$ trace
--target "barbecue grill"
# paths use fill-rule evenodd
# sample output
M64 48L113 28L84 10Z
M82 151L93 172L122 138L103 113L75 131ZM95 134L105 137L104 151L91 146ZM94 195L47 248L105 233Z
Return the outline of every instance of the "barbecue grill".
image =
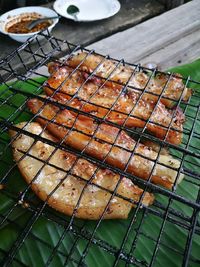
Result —
M63 141L58 143L45 140L39 135L32 134L23 129L16 128L16 124L23 121L32 122L36 116L31 114L26 105L28 100L34 97L41 100L42 87L48 77L47 68L48 62L53 61L57 62L62 57L68 58L80 50L92 55L97 52L72 44L65 40L58 39L49 34L40 33L30 39L8 56L0 61L1 76L0 107L0 140L1 154L0 199L1 203L0 212L0 258L1 266L158 266L174 266L200 266L199 250L200 246L200 222L199 218L200 202L200 155L199 151L200 143L200 116L199 112L200 104L200 83L189 78L181 78L186 87L194 88L192 96L186 104L180 98L175 104L182 109L186 118L183 131L184 135L182 144L178 146L157 138L146 131L146 126L151 120L146 120L144 129L128 128L125 124L119 125L111 122L60 103L56 103L49 98L43 99L44 103L50 103L55 104L62 109L66 108L78 114L82 114L93 118L99 124L103 122L116 127L120 130L124 130L135 139L138 143L144 140L150 140L158 144L158 155L166 148L170 151L170 154L181 162L173 188L169 190L158 185L151 183L151 174L148 180L144 180L127 172L127 165L123 170L110 165L104 160L99 160L85 153L64 145ZM108 208L108 204L98 221L92 221L77 219L76 213L79 201L71 217L66 216L49 207L47 201L43 202L32 192L31 185L25 183L17 168L17 162L13 162L11 146L12 142L8 134L8 130L17 130L18 134L23 134L33 137L36 143L39 140L70 153L96 164L98 168L106 168L121 175L120 179L127 177L146 191L156 194L154 204L148 207L142 205L143 193L139 201L134 203L135 207L131 212L127 220L102 220ZM113 59L116 63L116 68L120 65L125 65L133 67L135 71L145 72L149 77L149 81L158 73L163 73L155 69L149 69L120 60ZM178 178L183 173L185 177L181 184L176 183ZM110 202L114 196L123 197L117 194L117 187L111 194ZM166 78L170 79L177 74L166 73ZM40 40L39 35L45 36L45 42ZM85 185L93 184L91 178ZM125 199L131 203L133 203L133 199ZM95 76L94 72L87 77ZM155 166L158 161L158 156L155 161ZM161 93L159 100L164 97ZM103 56L107 59L111 57ZM48 159L45 164L49 164ZM136 153L133 149L132 154Z

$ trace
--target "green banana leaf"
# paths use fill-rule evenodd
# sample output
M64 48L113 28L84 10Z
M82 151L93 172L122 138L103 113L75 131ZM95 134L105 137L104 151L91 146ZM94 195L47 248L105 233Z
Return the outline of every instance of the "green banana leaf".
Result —
M99 224L95 221L74 220L46 206L41 214L36 215L43 203L28 189L26 206L26 200L20 201L20 194L27 186L12 159L12 155L9 143L9 137L2 125L2 132L0 142L0 155L1 159L0 166L2 184L6 180L5 187L0 192L0 218L2 222L0 228L0 262L7 261L8 267L29 266L33 267L48 266L58 267L63 266L87 266L92 267L113 266L119 256L119 260L116 266L146 266L165 267L182 266L187 241L190 233L183 225L190 225L193 209L177 200L169 201L167 197L160 194L156 195L157 202L152 208L153 213L146 209L138 210L133 209L127 220L111 220L103 221ZM37 78L36 80L18 81L8 85L28 94L12 93L7 85L1 85L0 90L0 121L6 118L15 123L29 120L33 117L28 112L24 103L30 92L36 94L41 93L40 86L45 78ZM195 180L197 185L187 181L193 178L185 176L185 180L178 186L177 194L195 202L200 187L199 182ZM192 80L200 81L200 59L192 63L171 69L171 71L181 74L185 77L190 76ZM200 230L198 225L198 230L194 234L188 266L195 267L200 266ZM200 173L200 160L191 156L183 165L188 168L193 169L196 173ZM165 212L168 205L171 211L177 211L185 215L185 220ZM200 144L197 139L189 150L200 148ZM189 86L200 91L200 85L191 82ZM171 153L175 156L181 157L182 153L172 149ZM195 97L192 103L199 105L200 98ZM193 120L192 118L186 122L188 127L192 126ZM126 263L128 258L132 258L132 265ZM181 225L174 224L173 219L177 219ZM187 110L188 114L192 114L193 110ZM164 217L168 218L163 225ZM12 256L12 262L7 260ZM8 175L6 172L12 168ZM200 130L200 125L195 126ZM159 217L158 212L163 217ZM6 103L2 102L6 99Z

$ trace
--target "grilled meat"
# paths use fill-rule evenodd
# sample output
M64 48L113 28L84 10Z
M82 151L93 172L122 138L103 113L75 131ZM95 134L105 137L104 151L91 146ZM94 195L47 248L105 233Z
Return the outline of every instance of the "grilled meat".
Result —
M52 66L50 65L50 72L53 72L46 83L44 89L47 94L64 103L92 114L100 118L106 118L106 120L129 127L134 127L145 128L156 136L162 139L166 138L167 141L174 144L180 144L182 140L182 132L183 128L182 125L184 121L184 115L180 109L175 110L169 110L161 103L156 103L149 98L149 94L146 94L141 97L139 93L135 90L129 89L124 90L122 86L114 90L110 87L105 85L103 86L99 86L99 82L91 81L86 82L80 71L75 71L71 68L67 67L54 68L52 71ZM73 100L69 101L72 96Z
M53 104L46 104L42 101L37 99L32 99L28 101L28 106L33 114L39 114L36 118L39 123L44 126L55 136L60 140L64 140L65 143L98 159L103 160L110 164L139 177L143 179L149 179L151 175L151 181L154 183L159 184L170 189L173 185L176 179L179 181L184 177L181 174L177 179L177 171L180 165L179 161L174 159L169 156L160 155L158 159L159 163L155 164L155 161L158 156L152 149L141 144L138 144L124 132L115 127L105 124L98 124L92 119L84 115L78 115L66 109L62 109Z
M42 200L47 202L53 208L70 216L73 214L79 218L96 220L100 218L104 212L104 219L113 219L118 218L123 219L127 218L132 207L140 200L143 190L133 184L130 180L115 173L107 169L101 169L86 160L79 158L72 154L59 149L55 151L55 147L40 141L36 141L31 137L25 134L19 134L14 131L9 131L13 139L12 145L14 158L18 165L20 171L25 179L31 186L33 190ZM37 123L33 122L26 125L26 123L21 123L15 126L21 129L42 137L48 140L55 142L56 140ZM141 203L147 206L152 204L154 199L153 195L145 191ZM111 197L118 184L117 190L111 200ZM123 197L130 199L132 203L122 198ZM109 204L106 210L105 209L108 203ZM90 180L90 184L86 182Z
M185 87L181 79L180 73L172 76L169 81L169 76L164 74L159 74L155 77L149 80L149 76L143 72L135 72L135 68L125 65L121 64L117 66L117 62L110 60L98 55L94 54L88 54L84 52L75 55L65 63L74 68L80 65L78 68L88 73L93 73L98 76L102 78L101 80L102 82L109 77L109 79L106 83L113 88L118 88L120 84L126 84L128 81L128 86L134 87L140 89L142 93L145 88L149 92L157 95L151 95L151 99L157 101L158 97L162 94L161 102L168 107L172 107L174 104L174 100L178 101L181 96L183 101L187 101L192 94L192 90ZM50 68L53 69L53 66Z

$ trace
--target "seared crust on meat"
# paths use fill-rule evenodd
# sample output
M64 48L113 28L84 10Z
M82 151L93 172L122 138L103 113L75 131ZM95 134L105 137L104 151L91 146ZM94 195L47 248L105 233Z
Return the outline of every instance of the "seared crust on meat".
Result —
M104 59L104 57L94 54L87 54L86 52L82 52L71 57L66 63L74 68L81 64L79 67L80 69L89 73L95 72L96 75L102 78L106 78L109 77L113 82L109 81L108 85L114 88L119 87L115 82L117 82L124 84L128 83L128 85L138 88L142 90L146 87L146 91L159 95L162 93L164 87L163 97L166 97L170 99L161 98L161 102L168 107L172 107L174 105L173 101L175 100L178 101L181 96L183 101L187 101L192 94L192 90L185 87L181 79L181 75L177 74L170 78L169 82L167 82L169 78L167 74L166 75L162 74L155 77L149 82L149 78L147 74L140 72L136 72L133 76L134 68L126 65L124 67L122 64L116 68L117 63L113 61L108 59ZM158 97L152 95L151 98L157 100Z
M180 108L178 113L168 109L161 103L156 103L150 98L150 94L146 93L141 97L137 90L128 89L124 91L123 87L117 88L114 90L108 86L99 86L98 82L93 81L85 82L85 81L80 71L73 72L73 69L65 67L54 69L53 73L49 78L44 89L47 95L51 96L56 99L76 108L92 114L100 118L106 118L106 120L122 125L124 124L128 127L134 127L145 128L159 138L164 140L165 136L167 141L174 144L180 144L182 140L182 133L183 129L182 125L184 121L184 115ZM71 97L73 97L73 101L69 101Z

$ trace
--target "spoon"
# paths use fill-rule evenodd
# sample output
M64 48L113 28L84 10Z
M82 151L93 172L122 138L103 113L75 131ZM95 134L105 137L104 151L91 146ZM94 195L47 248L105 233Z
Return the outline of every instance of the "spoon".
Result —
M31 30L38 24L45 21L52 19L60 18L60 16L54 16L52 17L48 17L36 19L32 21L26 26L27 28L27 29Z
M80 11L78 7L74 5L69 5L67 9L68 10L66 10L69 15L73 16L75 21L78 21L78 17L77 16Z

